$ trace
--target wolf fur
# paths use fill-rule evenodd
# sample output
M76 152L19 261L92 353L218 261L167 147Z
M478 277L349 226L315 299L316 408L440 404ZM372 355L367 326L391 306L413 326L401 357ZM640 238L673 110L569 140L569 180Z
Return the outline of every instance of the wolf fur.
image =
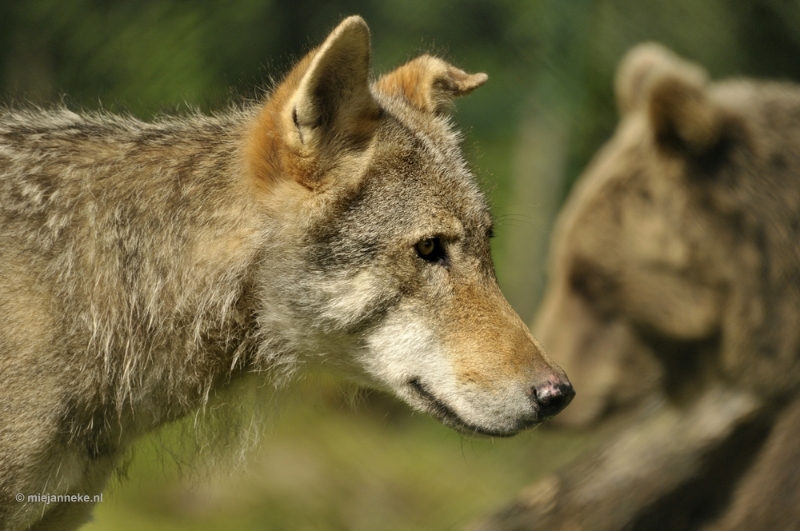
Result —
M386 389L462 432L505 436L534 425L562 409L574 394L565 375L547 356L501 295L495 280L489 250L491 219L484 199L464 161L446 110L451 100L485 83L486 74L470 75L433 56L421 56L371 84L369 32L362 18L344 20L321 46L303 58L265 101L211 116L193 115L148 123L103 113L78 115L67 110L5 110L0 118L0 529L74 529L88 518L92 503L19 503L16 494L99 494L125 450L138 437L205 405L210 396L257 371L279 380L303 364L322 363L365 385Z

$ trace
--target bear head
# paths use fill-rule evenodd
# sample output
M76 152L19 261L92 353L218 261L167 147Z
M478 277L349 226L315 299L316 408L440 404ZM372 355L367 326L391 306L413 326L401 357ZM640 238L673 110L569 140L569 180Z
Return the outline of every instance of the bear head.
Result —
M572 405L554 423L585 427L616 411L656 400L689 401L711 380L752 391L768 399L779 399L794 391L800 378L797 360L800 338L800 88L789 84L736 80L710 84L706 71L656 44L642 44L630 51L618 69L615 88L621 119L613 138L600 150L576 184L557 222L551 245L548 286L533 329L550 356L568 372L578 393Z

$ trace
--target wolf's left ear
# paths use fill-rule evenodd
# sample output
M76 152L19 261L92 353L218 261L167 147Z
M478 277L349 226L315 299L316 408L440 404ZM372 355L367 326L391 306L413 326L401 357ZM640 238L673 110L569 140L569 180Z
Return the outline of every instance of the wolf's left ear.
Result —
M372 132L375 118L379 115L380 109L370 92L369 84L371 51L369 30L364 20L356 15L344 20L328 37L313 56L284 112L289 112L297 134L296 140L311 150L322 150L326 142L356 141Z
M390 96L401 97L413 106L425 112L436 114L447 114L454 98L468 94L486 82L488 77L485 73L469 74L438 58L428 55L422 55L380 78L375 85L376 90Z
M291 178L310 189L315 189L336 159L365 147L373 136L381 115L381 108L370 92L370 35L365 21L356 15L344 20L331 32L322 45L305 56L275 89L255 119L249 132L245 151L248 165L258 184L267 185L285 177Z

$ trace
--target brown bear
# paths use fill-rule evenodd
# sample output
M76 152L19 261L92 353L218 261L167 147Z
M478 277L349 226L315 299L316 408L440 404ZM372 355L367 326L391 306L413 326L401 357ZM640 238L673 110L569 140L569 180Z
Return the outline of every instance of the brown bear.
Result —
M601 447L521 494L519 500L473 529L579 529L584 530L687 529L800 529L800 255L800 86L740 79L709 84L707 72L656 44L643 44L628 53L618 70L615 87L621 119L614 137L599 152L573 190L559 217L552 241L549 285L533 330L551 357L569 373L578 395L557 421L561 426L588 426L606 418L614 411L629 410L624 422Z

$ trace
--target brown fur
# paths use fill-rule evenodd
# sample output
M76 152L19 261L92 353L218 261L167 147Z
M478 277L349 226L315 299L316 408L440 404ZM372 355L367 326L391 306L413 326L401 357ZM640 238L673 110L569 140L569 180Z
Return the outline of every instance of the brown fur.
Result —
M615 135L602 149L580 179L561 214L553 238L548 290L533 329L550 354L567 369L581 391L573 405L553 423L581 428L605 420L620 410L631 410L599 450L583 456L542 485L550 500L545 504L524 496L477 529L710 530L797 530L800 493L800 458L796 440L800 421L800 86L740 79L709 84L704 70L651 43L632 50L620 66L616 86L622 118Z
M0 116L0 530L77 528L90 514L92 503L17 502L14 495L99 494L133 440L209 404L216 395L236 389L247 374L261 373L278 385L302 365L322 364L364 384L388 390L462 432L509 436L559 412L573 395L564 373L550 361L498 291L489 251L491 221L485 201L460 152L460 138L440 106L444 100L467 93L487 79L483 74L470 75L430 57L383 79L405 78L407 70L419 71L419 85L404 83L398 90L370 84L370 34L362 18L350 16L292 70L266 101L210 116L167 117L153 123L105 114L76 114L66 110L4 110ZM416 249L432 240L438 252L426 258ZM460 340L456 325L471 330L470 340ZM419 108L417 101L436 102L434 107Z
M536 378L536 373L542 370L538 363L539 354L542 350L525 325L519 325L509 330L503 326L515 314L498 290L492 293L475 293L471 287L458 294L460 305L453 305L453 310L446 319L454 324L445 341L454 344L470 344L474 345L456 365L459 369L458 377L490 389L494 386L497 379L509 378L528 372L531 379ZM498 303L481 312L471 312L466 309L474 306L476 301L494 298ZM491 360L477 354L492 349L499 354Z
M385 94L403 98L419 110L430 113L443 114L449 110L453 98L465 95L485 83L488 78L485 74L469 74L450 65L438 58L427 55L423 55L379 79L376 83L376 88ZM421 90L421 87L433 87L435 90Z
M565 207L553 240L550 286L535 327L541 340L583 385L584 393L559 421L582 423L600 419L604 411L640 401L645 394L676 394L706 376L723 380L770 400L792 396L800 383L797 359L800 342L800 185L793 168L800 165L800 91L795 86L737 80L708 85L703 71L655 45L638 48L622 64L617 85L623 117L615 138L598 154ZM597 372L614 376L593 383ZM616 335L606 344L606 334Z

